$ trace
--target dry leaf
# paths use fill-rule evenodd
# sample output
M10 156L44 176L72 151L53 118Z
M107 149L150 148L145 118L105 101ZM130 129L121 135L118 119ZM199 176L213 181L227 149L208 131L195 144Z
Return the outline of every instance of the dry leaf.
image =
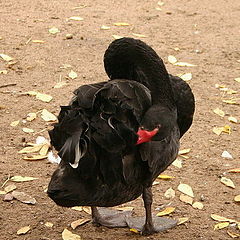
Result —
M186 73L178 76L185 81L190 81L192 78L192 73Z
M225 115L225 112L218 108L217 108L213 110L214 113L222 117L226 116Z
M137 229L131 228L129 230L134 233L138 234L139 233Z
M32 205L36 204L36 199L27 194L23 192L13 191L12 194L13 197L19 201L23 203L30 204L34 204Z
M74 206L76 207L71 207L71 209L78 211L83 211L83 210L82 206Z
M3 60L8 62L13 60L13 58L5 54L0 54L0 56Z
M62 233L62 239L65 240L81 240L81 237L79 235L75 234L74 234L70 231L66 229L64 229L64 231Z
M175 64L177 61L176 57L172 55L169 55L168 58L168 62L172 64Z
M44 102L50 102L51 101L53 97L49 95L40 93L37 93L36 98Z
M240 168L236 168L228 170L229 173L240 173Z
M187 149L183 149L178 152L178 155L183 155L188 153L192 150L189 148Z
M234 123L238 123L238 120L234 117L231 116L229 117L228 118L229 121Z
M233 159L232 155L227 151L223 151L223 154L222 152L221 157L229 159Z
M17 231L17 235L21 235L25 234L30 230L30 226L26 226L21 228Z
M56 84L54 87L55 88L61 88L67 84L66 82L62 81L57 83Z
M109 26L103 25L99 28L103 30L109 30L111 28Z
M77 74L77 73L72 70L71 70L69 74L68 73L68 77L72 79L76 79L78 75Z
M7 194L5 191L1 191L0 189L0 195L4 195Z
M211 214L211 218L216 221L222 222L226 222L235 223L236 221L231 219L220 216L215 214Z
M240 195L238 195L234 197L234 201L240 203Z
M123 36L117 35L113 35L111 36L115 39L119 39L123 38Z
M161 1L157 1L159 2L157 3L159 6L163 6L165 3Z
M222 102L229 104L238 105L238 104L237 100L231 99L227 99L229 100L222 100Z
M19 120L11 122L10 126L15 127L19 124L20 121Z
M233 238L239 238L240 236L240 234L228 231L227 230L228 235Z
M129 26L131 24L124 22L116 22L114 23L113 24L113 25L118 26Z
M181 160L177 158L172 164L174 166L178 168L182 168L182 160Z
M26 120L29 121L34 121L32 120L36 119L37 115L36 113L28 113Z
M228 222L219 222L221 223L217 223L214 227L214 230L217 230L222 229L228 227L230 223Z
M204 205L200 202L195 202L192 204L193 208L199 209L199 210L203 209Z
M163 10L159 7L155 7L156 10L161 11Z
M198 65L191 64L186 62L177 62L175 63L174 64L174 65L184 67L193 67Z
M240 77L236 78L234 80L238 82L240 82Z
M43 144L38 144L40 145L35 145L31 147L26 147L19 151L18 153L33 153L41 151L40 150L43 146Z
M191 197L194 197L194 194L192 189L190 185L189 187L189 185L180 183L178 186L178 190L183 193Z
M173 199L175 196L175 191L171 188L169 188L169 190L168 188L164 194L165 198L168 199Z
M76 16L72 16L74 17L70 17L69 20L82 21L84 19L82 17Z
M142 34L132 33L133 36L140 38L146 38L147 36Z
M235 186L231 179L224 177L222 177L220 181L222 182L220 183L222 183L229 187L234 188L235 188Z
M22 128L22 131L26 133L33 133L35 131L33 129L27 128Z
M53 223L49 222L46 222L44 225L47 227L52 228L53 227Z
M190 219L187 217L182 217L184 218L179 218L178 221L177 225L180 225L188 221Z
M134 207L115 207L116 210L121 211L133 211Z
M82 210L88 214L92 215L90 214L92 214L91 207L83 207Z
M41 40L32 40L33 43L45 43L45 41Z
M193 201L193 198L184 194L181 194L180 196L180 200L185 203L192 205Z
M90 221L92 220L88 218L81 218L83 219L79 219L77 220L72 222L71 225L72 229L76 229L77 227L85 224Z
M47 158L49 156L45 155L46 156L42 155L33 155L31 156L24 156L23 159L28 161L32 161L43 160Z
M222 135L220 134L223 133L231 134L231 127L228 125L223 126L225 127L214 127L212 131L216 134L218 135Z
M160 184L160 182L156 181L155 180L152 184L152 186L154 186Z
M45 109L43 109L41 113L41 116L44 121L57 121L57 117L53 114L47 110Z
M40 155L45 156L46 156L50 147L51 146L47 143L46 145L45 143L39 152Z
M168 207L166 208L162 211L156 214L158 215L155 216L163 216L171 214L173 211L174 213L175 208L173 207Z
M169 180L175 178L175 177L167 175L162 174L157 177L158 179Z
M58 28L54 27L53 27L49 29L49 33L54 34L61 32L60 31Z
M11 181L18 182L32 181L37 179L39 178L32 177L28 177L18 176L14 176L10 178Z
M11 184L7 186L4 188L5 193L8 193L16 189L17 187L13 184Z

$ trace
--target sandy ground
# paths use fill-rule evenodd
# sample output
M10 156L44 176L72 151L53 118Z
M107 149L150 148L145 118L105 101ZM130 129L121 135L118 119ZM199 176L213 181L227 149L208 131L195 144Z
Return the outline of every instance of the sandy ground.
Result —
M94 1L60 1L2 0L0 12L0 52L15 58L9 63L0 58L0 71L7 70L7 74L0 73L0 85L11 84L15 85L0 88L1 143L0 148L0 187L8 177L17 175L37 177L36 181L15 183L18 191L22 191L36 198L37 203L33 205L23 204L16 200L10 202L0 201L0 238L4 240L15 239L38 240L50 240L61 239L61 233L65 227L85 239L109 240L142 239L168 239L183 240L202 239L206 240L231 239L227 231L240 234L240 230L233 226L220 230L213 230L216 223L209 217L213 213L240 221L240 206L233 201L234 196L240 194L240 175L226 172L230 169L240 167L239 162L239 124L228 122L228 116L233 116L240 120L239 105L226 104L221 100L236 99L240 103L240 94L229 94L216 88L215 84L223 85L230 89L239 90L240 83L233 79L240 77L239 28L240 1L222 0L191 0L166 0L163 6L156 1L108 1L104 0ZM189 221L171 230L148 237L140 236L125 229L96 228L89 223L74 230L69 226L72 221L88 215L86 213L58 207L47 197L44 191L56 166L45 161L24 161L18 151L22 149L22 140L34 142L37 136L49 137L46 130L51 125L41 119L40 115L32 122L22 122L29 112L37 112L45 108L55 114L59 113L59 106L68 103L74 89L83 84L107 80L102 61L104 52L110 42L114 39L112 35L129 36L134 37L133 33L147 35L143 40L152 46L164 60L169 72L176 75L182 73L191 72L193 76L189 82L196 97L196 112L193 125L190 130L183 138L181 148L191 148L188 159L183 159L183 168L170 167L165 173L176 178L169 181L160 181L159 185L154 186L154 213L158 212L157 208L168 203L177 209L170 216L174 218L189 217ZM189 184L193 189L196 201L202 201L204 208L200 210L180 201L177 189L179 183ZM54 96L50 103L43 102L32 96L21 95L27 91L37 91ZM181 67L170 64L167 60L168 55L174 55L178 60L198 65L194 67ZM232 134L223 133L219 136L212 132L213 126L231 125ZM143 214L143 206L140 198L124 206L133 206L137 215ZM232 189L219 182L222 175L232 179L236 187ZM163 194L170 186L176 191L176 197L172 200L167 200ZM32 229L25 235L17 236L17 230L29 224ZM212 110L218 107L226 112L225 118L214 114ZM220 156L225 149L232 154L233 159L225 159ZM66 79L71 69L78 74L77 79ZM22 131L23 126L34 129L34 133L27 134ZM59 89L53 88L61 80L68 84ZM128 22L130 26L114 26L113 22ZM61 31L56 34L48 33L53 26ZM82 21L68 20L73 16L83 17ZM21 120L17 127L10 126L11 121ZM51 221L54 227L48 228L44 224ZM108 30L99 29L103 25L110 26ZM72 34L73 39L66 39L66 34ZM33 40L45 41L40 43ZM72 66L67 68L66 63Z

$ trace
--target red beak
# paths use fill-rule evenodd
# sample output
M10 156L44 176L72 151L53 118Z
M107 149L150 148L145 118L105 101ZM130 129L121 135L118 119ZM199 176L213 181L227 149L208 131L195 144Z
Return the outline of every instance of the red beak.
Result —
M159 128L156 128L151 131L149 131L139 128L138 132L137 133L138 137L139 135L138 140L136 144L137 145L142 143L151 141L151 138L156 135L159 130Z

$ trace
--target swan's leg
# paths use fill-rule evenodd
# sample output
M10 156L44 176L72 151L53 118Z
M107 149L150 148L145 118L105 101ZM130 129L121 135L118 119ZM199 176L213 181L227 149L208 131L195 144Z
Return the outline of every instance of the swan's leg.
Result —
M144 204L145 210L145 219L142 217L134 217L136 218L131 217L127 219L127 221L129 228L133 228L139 231L144 235L150 235L154 233L163 231L171 228L177 225L177 221L169 218L158 217L152 216L151 208L152 202L152 194L151 187L144 189L142 197L143 197Z
M114 227L126 227L128 226L126 222L126 217L128 217L133 213L130 211L119 211L111 209L105 208L103 208L91 207L92 213L92 221L95 226L99 226Z

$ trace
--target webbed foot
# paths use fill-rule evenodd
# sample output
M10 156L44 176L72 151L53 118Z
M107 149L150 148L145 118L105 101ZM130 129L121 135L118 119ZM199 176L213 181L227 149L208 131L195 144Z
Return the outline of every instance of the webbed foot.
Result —
M159 232L161 232L174 227L177 225L177 221L173 219L164 217L157 217L153 216L152 219L152 224L146 223L144 217L128 217L126 221L127 221L128 227L131 228L135 229L140 232L141 232L142 235L150 235Z
M92 207L92 223L96 226L103 226L112 228L115 227L127 227L128 225L126 221L126 219L132 215L132 211L119 211L111 209L105 208L100 208Z

